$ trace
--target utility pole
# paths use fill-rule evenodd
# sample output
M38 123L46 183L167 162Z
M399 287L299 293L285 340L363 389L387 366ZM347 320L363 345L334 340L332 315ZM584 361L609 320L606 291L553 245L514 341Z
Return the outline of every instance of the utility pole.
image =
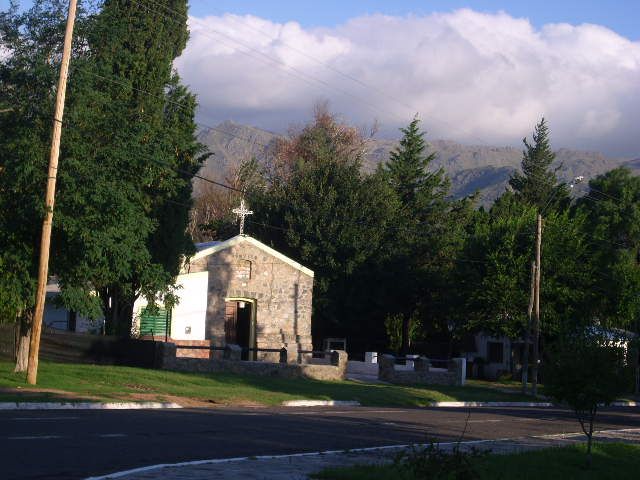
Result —
M536 251L535 287L534 304L533 341L533 355L532 378L532 393L535 397L537 393L539 358L540 319L540 288L541 266L541 251L542 229L543 220L540 212L537 216Z
M42 227L35 311L30 342L27 375L27 382L33 385L37 382L38 359L39 350L48 275L48 269L54 202L60 144L68 71L70 60L73 31L76 13L77 0L69 0L69 5L57 93L53 126L52 140L50 154L45 202L46 209Z
M522 393L527 394L528 373L529 363L529 344L531 339L532 319L535 291L535 281L536 265L535 261L532 261L531 268L530 297L528 309L528 322L524 337L524 346L522 362L523 365L522 370Z

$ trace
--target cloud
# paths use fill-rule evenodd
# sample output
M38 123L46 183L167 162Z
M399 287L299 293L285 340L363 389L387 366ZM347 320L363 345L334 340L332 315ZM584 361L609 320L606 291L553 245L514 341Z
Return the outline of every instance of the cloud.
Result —
M295 22L280 24L252 16L190 17L191 37L188 46L175 65L185 81L199 97L201 121L211 124L229 119L280 132L309 118L313 103L320 99L329 99L333 110L354 125L370 124L377 118L383 136L397 136L397 128L406 125L417 111L430 138L446 138L469 143L518 144L544 114L549 122L554 146L600 150L611 155L640 156L640 137L636 132L640 116L640 42L633 42L600 25L548 24L537 30L529 21L503 13L487 14L464 9L448 13L400 17L377 15L357 17L335 28L305 29Z

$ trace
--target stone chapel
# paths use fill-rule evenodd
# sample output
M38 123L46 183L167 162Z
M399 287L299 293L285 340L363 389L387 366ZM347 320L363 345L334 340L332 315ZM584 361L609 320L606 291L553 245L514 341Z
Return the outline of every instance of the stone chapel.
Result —
M177 280L179 303L170 312L163 309L150 312L142 299L136 306L136 327L140 336L147 337L152 336L181 345L207 345L224 346L232 343L244 347L244 359L255 360L274 357L258 349L279 349L312 350L311 325L313 283L314 272L248 235L240 234L225 241L196 244L197 253L186 262Z

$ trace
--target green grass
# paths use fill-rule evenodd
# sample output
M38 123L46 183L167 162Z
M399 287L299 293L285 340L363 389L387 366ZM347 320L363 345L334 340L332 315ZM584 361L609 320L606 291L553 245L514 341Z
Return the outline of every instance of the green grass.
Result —
M488 387L505 391L505 392L520 393L522 388L522 383L517 380L489 380L467 379L467 383L468 385ZM545 391L544 385L538 384L538 395L544 395ZM528 385L528 390L531 391L532 386L530 382Z
M252 404L275 405L287 400L305 399L332 400L356 400L366 406L396 406L400 407L423 406L436 401L530 401L530 397L507 393L485 386L450 387L446 386L405 386L370 384L347 381L336 382L226 374L181 373L157 370L117 366L102 366L83 364L40 363L37 389L49 389L55 392L26 392L25 375L12 373L13 363L0 360L0 401L39 401L38 395L48 395L49 400L59 396L105 400L128 399L162 400L168 397L182 397L215 404Z
M574 479L587 480L617 480L638 478L640 470L640 445L614 443L595 444L593 455L593 463L590 469L585 468L585 445L556 448L506 455L491 455L480 461L478 468L480 479L525 480L570 480ZM311 478L338 480L418 480L410 473L392 465L376 466L368 465L324 470Z

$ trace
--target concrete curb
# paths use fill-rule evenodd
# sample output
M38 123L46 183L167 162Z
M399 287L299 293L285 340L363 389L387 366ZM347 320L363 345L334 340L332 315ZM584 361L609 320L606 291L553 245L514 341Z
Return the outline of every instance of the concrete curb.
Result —
M330 406L361 406L360 402L356 401L348 401L326 400L291 400L282 402L281 406L292 407L307 407Z
M179 409L183 407L176 403L170 402L113 402L109 403L89 402L0 402L0 410L126 410L149 409Z
M458 408L475 407L554 407L555 404L548 402L480 402L470 401L466 402L460 401L444 401L442 402L433 402L427 406L432 407Z
M551 408L561 406L550 402L480 402L470 401L466 402L460 401L443 401L429 403L425 408L454 408L511 407ZM361 406L360 402L356 401L317 400L292 400L283 402L281 405L287 407L309 407L332 406ZM640 407L640 402L630 401L613 402L610 406L619 407Z
M238 462L262 460L272 460L331 455L358 454L359 453L392 451L415 447L427 447L431 444L421 443L386 445L372 447L357 448L345 450L330 450L278 455L259 455L255 456L211 459L167 463L145 466L103 475L89 477L84 480L108 480L126 477L130 475L143 474L168 468L195 467L208 465L223 464ZM458 446L462 445L469 446L505 442L512 442L524 439L541 439L570 438L583 436L583 432L557 434L535 435L528 437L514 437L460 441L439 442L432 444L441 447ZM625 432L635 432L640 430L636 428L619 429L595 431L594 434ZM171 478L165 476L161 478Z

